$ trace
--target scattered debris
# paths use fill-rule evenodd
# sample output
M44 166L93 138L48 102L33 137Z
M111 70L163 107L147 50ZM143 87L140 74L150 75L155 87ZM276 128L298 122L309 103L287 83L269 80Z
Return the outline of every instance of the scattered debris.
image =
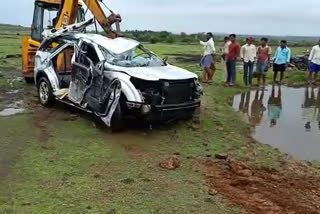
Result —
M180 167L180 162L179 158L175 155L172 156L159 164L160 167L164 169L171 170L173 170Z

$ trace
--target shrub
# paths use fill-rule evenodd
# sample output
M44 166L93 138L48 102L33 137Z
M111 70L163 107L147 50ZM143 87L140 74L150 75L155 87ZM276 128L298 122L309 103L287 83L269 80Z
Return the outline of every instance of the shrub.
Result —
M150 43L153 44L155 44L159 42L159 39L157 37L153 36L150 38Z

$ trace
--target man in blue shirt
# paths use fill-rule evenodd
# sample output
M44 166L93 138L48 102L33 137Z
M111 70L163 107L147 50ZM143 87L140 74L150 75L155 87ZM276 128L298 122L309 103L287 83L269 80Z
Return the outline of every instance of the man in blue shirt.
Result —
M280 85L284 77L284 73L290 61L291 57L291 52L290 48L287 47L287 42L286 40L282 40L280 43L280 45L277 49L274 58L274 62L273 69L274 73L273 80L275 82L277 82L277 75L279 71L280 73Z

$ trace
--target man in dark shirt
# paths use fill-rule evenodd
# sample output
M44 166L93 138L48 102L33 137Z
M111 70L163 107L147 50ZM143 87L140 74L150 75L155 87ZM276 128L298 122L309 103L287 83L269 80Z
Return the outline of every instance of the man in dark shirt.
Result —
M234 34L229 35L231 43L229 46L229 51L226 57L227 63L227 81L226 85L228 86L232 86L235 84L236 80L236 61L240 54L240 50L241 48L239 44L236 40L236 35Z

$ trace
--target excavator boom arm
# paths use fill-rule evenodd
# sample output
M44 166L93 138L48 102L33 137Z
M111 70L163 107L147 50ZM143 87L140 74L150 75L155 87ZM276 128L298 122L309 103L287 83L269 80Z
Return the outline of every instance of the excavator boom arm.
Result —
M119 24L117 23L121 22L121 18L120 15L112 13L109 17L106 16L104 12L99 3L100 0L83 0L83 1L94 16L95 18L103 29L105 31L109 37L113 38L117 37L117 33L113 31L112 26L115 23ZM58 20L56 21L55 28L59 28L65 26L75 23L78 3L78 0L61 0L61 6L58 15Z

